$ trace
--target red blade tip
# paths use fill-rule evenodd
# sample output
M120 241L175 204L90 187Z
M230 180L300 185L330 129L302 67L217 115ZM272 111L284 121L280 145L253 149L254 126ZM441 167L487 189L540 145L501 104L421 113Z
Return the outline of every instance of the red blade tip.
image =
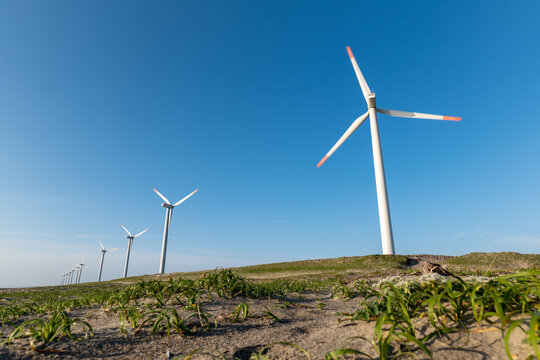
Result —
M323 158L317 165L318 169L328 158L328 156L324 156Z
M349 56L351 59L355 57L354 56L349 46L347 46L347 49Z
M461 121L461 117L455 117L447 116L443 116L443 120L459 121Z

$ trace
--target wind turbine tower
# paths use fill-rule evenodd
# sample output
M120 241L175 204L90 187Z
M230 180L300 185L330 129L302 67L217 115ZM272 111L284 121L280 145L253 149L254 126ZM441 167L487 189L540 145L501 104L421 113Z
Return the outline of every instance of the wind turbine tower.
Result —
M120 249L118 248L108 250L106 249L105 248L99 239L97 240L100 245L102 249L101 252L101 256L99 264L98 282L102 281L101 280L102 271L105 253L115 251Z
M372 93L358 65L350 48L346 47L364 97L368 107L368 111L355 120L341 137L338 141L316 166L321 166L369 116L370 122L375 175L379 214L381 237L383 254L388 254L392 255L395 253L393 235L389 207L384 166L377 119L377 112L391 116L398 117L422 119L460 121L460 117L445 116L383 109L376 106L376 98L375 93Z
M163 274L165 270L165 266L167 246L168 235L172 216L173 208L179 205L185 201L193 195L199 190L197 189L185 197L174 204L171 204L167 198L166 198L154 188L153 190L158 196L164 200L163 207L166 208L166 213L164 229L163 238L160 266L159 273Z
M73 278L76 268L78 268L78 266L76 265L74 265L75 267L72 266L71 271L70 270L69 275L70 273L68 283L71 284L73 283Z
M146 229L136 235L133 236L129 230L125 227L122 225L120 226L127 232L128 236L125 237L128 239L128 245L126 254L125 265L124 269L123 278L126 278L127 276L129 261L130 253L134 238L136 238L143 234L145 232L149 230L149 228Z
M75 284L78 284L79 274L81 270L81 266L79 264L75 264L76 269L75 280L74 279Z
M82 256L82 262L80 264L76 264L78 268L78 271L76 281L77 284L80 284L81 277L82 275L82 271L83 267L89 267L84 263L84 259Z

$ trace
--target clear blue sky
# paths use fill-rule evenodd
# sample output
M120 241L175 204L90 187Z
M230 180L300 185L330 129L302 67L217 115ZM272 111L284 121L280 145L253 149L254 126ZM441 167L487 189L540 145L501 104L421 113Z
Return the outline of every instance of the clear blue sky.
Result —
M462 123L379 117L396 250L400 254L428 253L457 255L475 251L515 251L534 254L540 251L540 129L539 112L540 2L414 1L225 1L97 1L77 2L67 1L5 1L0 4L0 286L56 284L60 274L83 255L89 266L81 280L94 281L100 253L97 236L109 247L120 247L121 251L107 254L103 278L109 279L121 276L127 241L120 224L135 232L150 226L150 231L134 241L129 275L157 273L165 212L152 190L154 186L174 202L198 187L200 192L174 211L166 270L170 272L291 260L372 254L381 252L369 124L365 123L320 169L315 166L355 118L367 110L346 51L350 45L379 104L383 108L462 116Z

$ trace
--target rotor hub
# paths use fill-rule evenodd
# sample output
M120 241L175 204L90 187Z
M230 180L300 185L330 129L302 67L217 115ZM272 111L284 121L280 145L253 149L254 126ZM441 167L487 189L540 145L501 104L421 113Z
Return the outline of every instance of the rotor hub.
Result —
M370 93L372 94L369 94L367 99L368 107L369 108L376 108L376 98L375 93Z

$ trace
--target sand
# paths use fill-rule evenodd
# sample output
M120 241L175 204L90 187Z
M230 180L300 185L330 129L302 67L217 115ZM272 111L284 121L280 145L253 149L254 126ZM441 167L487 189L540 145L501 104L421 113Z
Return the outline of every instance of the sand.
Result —
M276 299L247 299L243 298L223 299L215 297L204 303L203 308L219 319L218 327L209 331L200 330L193 337L172 333L169 340L166 334L154 335L147 329L126 336L120 330L119 314L107 312L101 307L71 311L72 316L87 317L94 330L95 336L78 342L65 338L47 347L54 352L40 353L30 348L28 339L19 339L9 345L0 345L0 359L158 359L179 358L197 349L215 356L197 354L193 359L249 359L252 353L260 351L266 345L277 342L291 342L307 350L313 359L324 359L327 352L346 346L366 353L377 358L373 345L359 336L371 341L375 322L338 323L336 312L354 312L358 307L360 299L333 299L329 291L314 294L305 294L303 299L291 297L294 302L288 307L283 307L283 302ZM500 330L486 325L478 329L475 324L469 324L469 337L465 331L431 341L428 345L435 359L508 359ZM273 345L266 354L271 359L307 359L305 354L291 346ZM517 330L511 339L511 350L516 359L524 359L532 353L532 348L522 343L523 333ZM244 321L235 322L228 316L240 302L247 302L255 315ZM259 315L265 308L271 311L282 320L278 322ZM415 325L421 334L431 329L425 319ZM429 358L423 352L415 351L416 358ZM8 335L12 328L4 326L0 330ZM348 359L366 359L366 356L349 356Z

